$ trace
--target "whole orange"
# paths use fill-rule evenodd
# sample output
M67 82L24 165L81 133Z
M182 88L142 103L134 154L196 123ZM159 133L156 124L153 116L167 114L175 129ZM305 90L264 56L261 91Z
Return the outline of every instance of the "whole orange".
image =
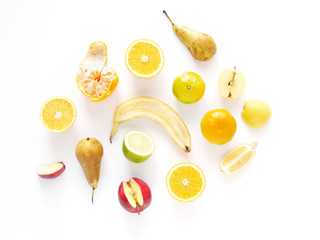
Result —
M216 109L210 111L206 113L202 119L201 124L201 130L204 137L211 143L221 145L226 143L230 141L233 137L236 131L237 127L236 121L234 118L227 110L223 109Z

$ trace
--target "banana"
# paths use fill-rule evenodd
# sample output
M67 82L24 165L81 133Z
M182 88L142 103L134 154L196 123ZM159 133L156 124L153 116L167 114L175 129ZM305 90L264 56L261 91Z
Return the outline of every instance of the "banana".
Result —
M167 132L174 141L183 151L187 152L191 152L191 138L188 129L185 124L181 118L170 106L163 102L157 99L150 97L136 97L125 101L118 105L114 113L113 126L110 137L110 141L112 144L112 139L118 130L119 124L130 120L136 118L145 118L150 119L156 122L162 126Z

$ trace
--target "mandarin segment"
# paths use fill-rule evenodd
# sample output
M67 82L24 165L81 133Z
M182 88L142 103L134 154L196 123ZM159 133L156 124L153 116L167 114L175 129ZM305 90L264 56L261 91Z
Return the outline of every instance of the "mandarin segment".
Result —
M91 74L84 74L78 75L77 79L77 83L79 88L86 96L90 97L92 101L97 100L101 101L107 97L112 94L118 83L118 77L113 69L109 68L105 68L100 72L96 70L89 73Z

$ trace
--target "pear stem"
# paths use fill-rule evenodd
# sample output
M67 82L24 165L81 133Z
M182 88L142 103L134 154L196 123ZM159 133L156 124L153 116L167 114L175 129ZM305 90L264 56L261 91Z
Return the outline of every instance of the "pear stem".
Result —
M174 24L164 9L163 12L165 14L172 24L173 26Z
M93 188L92 193L92 203L94 203L93 198L94 200L94 192L95 188Z

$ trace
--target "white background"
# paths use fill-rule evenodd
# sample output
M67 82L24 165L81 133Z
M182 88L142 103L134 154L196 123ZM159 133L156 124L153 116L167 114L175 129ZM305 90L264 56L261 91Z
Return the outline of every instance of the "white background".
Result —
M320 17L316 1L199 1L111 1L0 1L1 128L1 157L0 238L5 239L251 239L319 239L319 217L320 213L319 180L320 159L319 154L319 92L320 86L319 63L320 47L319 27ZM179 149L161 127L150 120L138 119L121 125L112 145L108 142L114 110L120 102L135 96L151 96L162 100L172 106L186 122L192 137L192 151L187 155ZM93 103L78 90L75 79L79 63L87 52L89 44L98 40L108 45L108 65L116 70L121 81L112 96L99 103ZM165 183L166 174L172 166L183 161L193 162L203 170L207 180L206 189L199 199L191 203L180 203L169 195ZM152 79L145 80L134 77L125 67L124 54L130 43L139 38L152 39L161 46L165 55L165 64L161 73ZM38 111L45 100L56 95L70 98L77 107L77 118L72 128L62 133L51 133L42 126ZM100 140L104 147L100 181L95 193L95 204L90 203L91 191L74 153L77 142L85 137L94 137ZM201 62L194 59L172 30L169 22L162 12L165 8L173 21L212 35L217 44L217 55L208 62ZM236 118L238 129L233 140L222 146L209 144L200 133L200 122L206 111L224 107ZM120 182L129 180L132 176L140 178L149 183L153 196L152 204L140 216L128 213L119 205L117 193ZM156 144L156 149L149 161L135 165L124 158L121 148L123 138L129 130L141 130L151 135ZM177 101L172 93L172 83L175 77L188 70L201 74L206 83L206 91L202 100L192 105L185 105ZM219 172L219 161L230 149L240 143L259 141L256 157L245 169L233 176L226 176ZM224 100L218 95L217 82L220 71L234 66L246 75L247 85L244 93L238 100ZM266 101L272 108L273 114L268 124L261 130L251 129L244 124L240 115L245 100L255 98ZM66 165L66 171L59 177L53 180L40 179L35 173L36 167L62 160Z

